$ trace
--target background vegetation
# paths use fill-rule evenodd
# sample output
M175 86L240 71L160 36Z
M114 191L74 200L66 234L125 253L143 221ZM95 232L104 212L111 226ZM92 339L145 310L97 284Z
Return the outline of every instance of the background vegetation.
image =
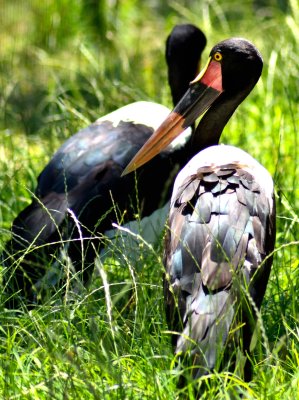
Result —
M297 290L299 286L298 218L299 214L298 154L299 38L299 6L297 0L218 0L146 0L43 0L11 0L0 2L0 209L1 247L8 237L11 221L28 203L38 174L54 152L65 139L100 116L130 102L138 100L153 100L172 107L167 83L164 56L165 39L175 23L190 22L202 28L209 41L204 57L216 42L231 36L241 36L253 41L262 53L265 64L263 75L255 90L235 114L225 130L221 141L239 146L248 151L269 169L274 178L277 192L277 242L271 278L263 305L261 327L252 383L246 384L236 376L228 373L212 374L208 377L209 391L202 398L238 398L243 393L245 399L299 399L299 335ZM66 297L59 293L36 310L12 312L0 305L0 396L4 399L173 399L183 392L193 398L191 384L183 390L177 390L173 356L163 310L161 249L141 248L140 258L135 264L115 262L97 266L98 274L91 287L79 296Z

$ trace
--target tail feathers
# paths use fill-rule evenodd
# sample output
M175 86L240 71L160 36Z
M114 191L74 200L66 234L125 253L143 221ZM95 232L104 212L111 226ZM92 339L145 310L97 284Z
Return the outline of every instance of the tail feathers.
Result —
M194 373L196 377L202 376L210 370L214 368L218 359L224 348L234 316L234 307L230 293L224 290L214 293L206 293L201 284L199 290L195 296L190 295L187 299L187 306L184 323L185 327L177 342L176 353L191 353L193 364L199 366Z
M44 274L49 261L49 256L55 253L58 245L42 246L47 243L58 242L60 237L58 233L58 229L65 217L67 209L67 203L64 196L58 195L55 193L51 193L41 201L35 200L17 216L13 223L12 230L12 237L6 244L1 256L1 260L5 270L3 280L7 299L6 303L6 307L11 308L19 307L19 298L26 298L30 302L34 302L35 295L33 289L34 285Z
M45 244L48 240L58 228L64 219L67 211L67 203L64 193L63 195L51 192L46 198L39 201L35 200L17 216L13 223L12 230L12 237L13 247L15 250L22 249L34 242L36 245Z

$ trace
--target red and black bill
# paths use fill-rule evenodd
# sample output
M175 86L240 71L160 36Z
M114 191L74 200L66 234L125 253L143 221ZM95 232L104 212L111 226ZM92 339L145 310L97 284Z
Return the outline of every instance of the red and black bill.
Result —
M135 170L147 162L164 149L181 133L188 127L192 125L198 117L204 113L213 103L223 91L222 82L221 63L214 60L209 59L207 65L197 77L191 82L188 90L174 109L138 152L125 169L122 175L127 174Z

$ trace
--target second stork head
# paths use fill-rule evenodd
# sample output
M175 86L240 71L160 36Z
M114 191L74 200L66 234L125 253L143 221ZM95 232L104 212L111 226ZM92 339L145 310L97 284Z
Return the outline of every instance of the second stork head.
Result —
M194 134L194 147L190 157L209 145L217 144L224 126L240 103L246 98L257 82L262 72L263 62L261 55L254 45L245 39L237 38L232 38L223 41L214 46L210 53L207 65L190 84L189 88L181 100L167 118L144 145L124 170L123 175L135 170L147 162L169 145L186 127L192 125L199 116L206 112Z

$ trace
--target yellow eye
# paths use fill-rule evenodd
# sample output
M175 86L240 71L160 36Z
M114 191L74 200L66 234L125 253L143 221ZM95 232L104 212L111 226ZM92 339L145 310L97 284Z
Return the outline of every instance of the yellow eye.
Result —
M222 60L222 54L218 52L217 52L213 55L213 59L218 62Z

